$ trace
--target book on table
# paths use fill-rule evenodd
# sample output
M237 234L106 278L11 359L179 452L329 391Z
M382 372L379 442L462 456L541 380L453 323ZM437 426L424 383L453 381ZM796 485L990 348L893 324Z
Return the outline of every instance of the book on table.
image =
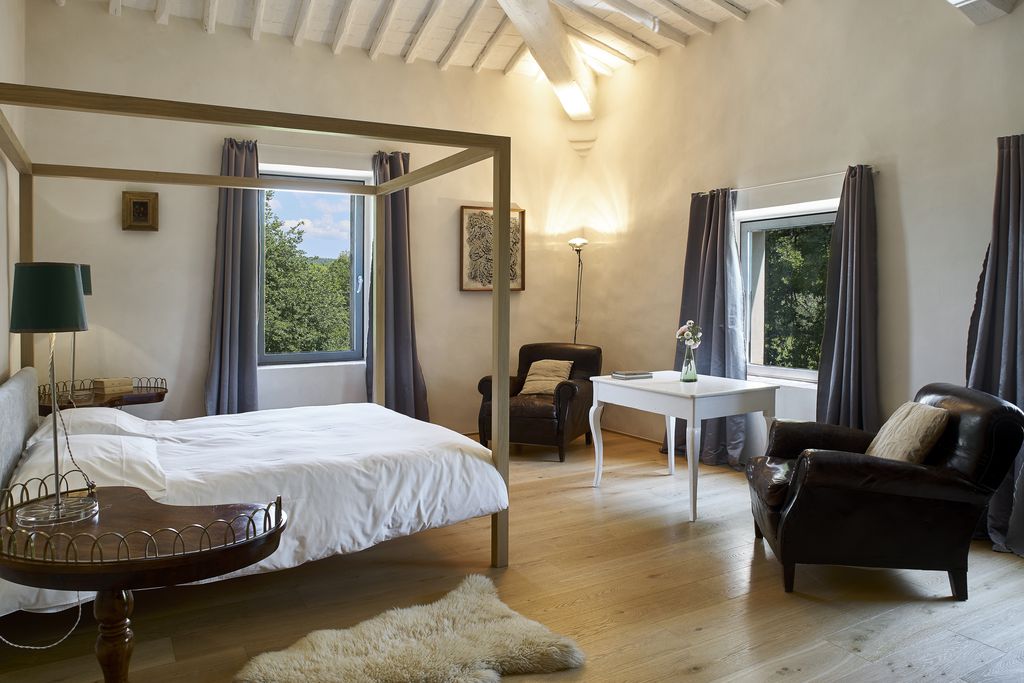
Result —
M611 374L612 378L625 380L644 379L648 379L654 377L651 371L619 371L613 371Z

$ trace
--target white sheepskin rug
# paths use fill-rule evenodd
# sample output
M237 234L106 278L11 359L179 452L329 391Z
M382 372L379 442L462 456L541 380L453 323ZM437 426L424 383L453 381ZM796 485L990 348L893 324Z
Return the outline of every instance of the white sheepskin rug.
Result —
M515 612L501 601L492 582L484 576L471 575L457 588L433 604L391 610L348 629L313 631L284 651L264 653L252 659L236 677L236 681L247 683L397 683L411 681L426 683L483 683L499 681L503 674L548 673L582 666L585 656L576 643Z

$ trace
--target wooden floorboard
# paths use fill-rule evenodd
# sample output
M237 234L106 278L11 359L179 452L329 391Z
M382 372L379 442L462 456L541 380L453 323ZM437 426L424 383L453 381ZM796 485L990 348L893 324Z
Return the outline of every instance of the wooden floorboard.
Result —
M199 683L228 681L251 655L285 647L313 629L348 627L386 610L436 600L470 573L493 577L504 600L518 611L578 640L589 658L583 670L547 676L523 676L516 681L835 681L914 680L1024 681L1024 560L975 544L970 557L970 601L952 601L945 573L799 566L794 594L783 593L781 568L765 544L754 540L744 475L724 468L701 467L698 522L687 523L687 486L683 461L672 478L655 444L607 432L605 473L601 489L592 489L593 452L581 442L569 450L565 464L543 449L512 448L511 564L506 570L489 569L489 520L476 520L386 543L356 555L332 558L286 571L211 584L136 593L136 651L131 672L134 681ZM100 675L91 653L96 626L88 613L73 636L55 649L38 652L3 648L0 682L94 681ZM0 634L33 645L53 640L75 619L71 611L53 615L14 614L0 620Z

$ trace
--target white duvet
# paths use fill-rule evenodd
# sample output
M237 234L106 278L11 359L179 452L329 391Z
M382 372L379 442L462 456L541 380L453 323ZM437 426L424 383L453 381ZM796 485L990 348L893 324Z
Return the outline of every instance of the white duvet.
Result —
M352 553L390 539L507 509L507 488L493 465L489 449L451 430L409 418L373 404L349 404L333 406L284 409L174 421L145 421L115 410L81 409L63 412L69 434L105 434L118 444L96 459L105 481L94 475L100 485L128 484L148 488L151 496L161 502L180 505L237 502L270 502L280 494L290 521L277 551L264 561L229 576L283 569L340 553ZM0 615L20 609L45 610L75 603L75 593L31 589L0 580ZM12 481L19 481L40 467L39 459L53 459L47 448L47 424L32 438ZM72 440L75 458L89 472L89 441ZM132 460L132 452L152 452L157 462L145 462ZM165 474L165 489L153 483L154 466ZM124 462L113 468L109 461L123 453Z

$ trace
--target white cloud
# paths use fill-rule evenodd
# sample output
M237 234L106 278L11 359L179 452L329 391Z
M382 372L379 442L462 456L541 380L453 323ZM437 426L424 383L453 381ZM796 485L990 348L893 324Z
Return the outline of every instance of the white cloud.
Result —
M325 215L318 218L306 218L283 221L283 225L289 228L301 223L304 234L310 237L330 237L347 240L350 234L350 219L334 219L330 216Z

